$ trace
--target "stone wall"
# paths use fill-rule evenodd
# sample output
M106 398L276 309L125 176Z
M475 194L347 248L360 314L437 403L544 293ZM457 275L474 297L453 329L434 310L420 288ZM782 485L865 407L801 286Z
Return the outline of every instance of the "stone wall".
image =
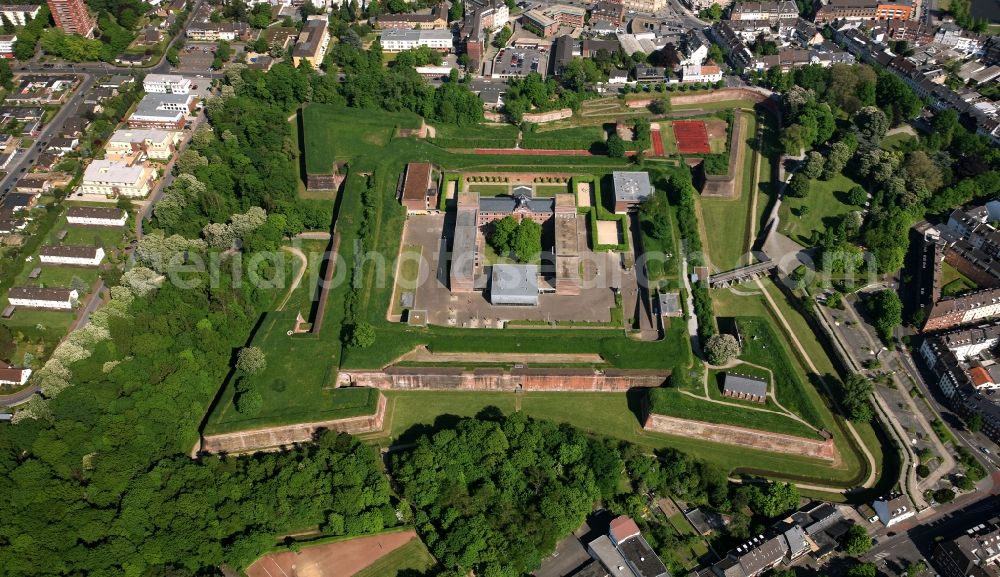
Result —
M685 419L652 413L649 413L644 424L644 430L732 445L742 446L765 451L795 455L833 461L837 459L837 451L832 439L818 440L746 428Z
M204 436L201 443L200 452L209 453L243 453L274 449L311 441L317 432L323 430L331 430L355 434L373 432L382 430L387 398L380 393L377 408L375 414L324 421L263 428L246 431Z
M553 111L536 113L528 113L523 115L523 120L527 122L538 123L545 123L572 117L572 110L568 108Z
M338 376L339 386L361 386L385 389L432 390L479 390L512 391L518 389L528 391L588 391L623 392L633 388L648 388L662 386L669 378L669 372L577 369L545 369L517 368L509 370L491 368L467 370L461 368L413 367L391 367L383 371L342 371Z

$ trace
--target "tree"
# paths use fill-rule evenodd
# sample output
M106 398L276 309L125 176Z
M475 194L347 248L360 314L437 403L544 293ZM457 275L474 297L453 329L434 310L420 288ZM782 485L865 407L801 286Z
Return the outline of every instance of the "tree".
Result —
M704 9L699 12L699 17L714 22L720 20L723 14L723 10L720 4L714 2L712 5Z
M502 48L506 46L510 39L512 35L512 31L510 26L506 25L498 31L495 35L492 42L493 45L498 48Z
M464 3L460 0L458 0L452 4L449 10L449 21L454 22L462 20L464 13Z
M365 322L361 322L354 325L351 330L349 345L354 348L367 348L373 345L376 339L376 333L374 327L369 323Z
M263 398L255 386L250 385L237 395L236 402L236 409L241 414L249 416L255 416L260 412L263 407Z
M878 147L889 128L889 122L885 113L875 106L867 106L860 109L854 116L853 121L859 139L868 143L873 147Z
M794 197L801 198L805 197L808 194L810 185L809 180L805 175L800 172L796 172L792 176L786 189L788 194Z
M538 257L542 250L541 238L542 230L541 225L527 218L521 221L517 228L511 243L511 248L519 262L528 262Z
M883 290L876 293L870 298L866 308L881 339L887 344L891 344L893 340L893 330L902 324L902 304L897 291Z
M517 220L512 215L508 215L503 218L492 223L492 230L488 238L490 245L496 253L503 256L509 254L512 249L512 245L518 226Z
M954 491L946 488L942 488L934 491L933 496L934 500L941 504L945 504L950 502L954 499L956 495Z
M868 195L864 188L857 186L853 186L848 192L848 201L851 205L861 207L865 205L868 201Z
M870 400L872 389L871 381L864 376L859 374L853 374L848 377L844 384L844 392L842 403L846 410L848 418L853 421L862 422L869 422L873 416Z
M982 429L983 423L982 416L978 413L974 413L966 419L966 428L972 433L979 433Z
M659 98L652 101L649 106L650 111L654 114L659 115L669 112L671 108L670 101L668 98Z
M625 151L626 149L624 141L616 134L612 134L607 140L606 145L609 157L616 158L621 158L625 156Z
M712 335L706 342L705 347L705 351L707 359L711 364L716 366L723 365L739 355L741 352L740 347L736 339L733 335L726 333Z
M262 349L256 346L250 346L241 348L237 356L236 369L248 375L257 375L261 373L265 370L267 365L266 356Z
M821 175L826 161L822 154L816 151L811 151L807 156L806 162L803 167L802 172L806 178L813 180L818 179Z
M848 570L847 575L849 577L876 577L877 573L877 566L873 563L860 563L853 566Z
M958 476L954 483L954 486L963 491L971 491L976 487L976 483L971 478L966 475Z
M865 528L856 524L851 526L845 535L841 544L842 550L847 554L854 557L862 556L870 550L872 546L872 540Z
M789 483L772 482L762 487L755 485L751 488L749 499L749 505L756 513L770 519L778 517L799 506L800 496L797 488Z

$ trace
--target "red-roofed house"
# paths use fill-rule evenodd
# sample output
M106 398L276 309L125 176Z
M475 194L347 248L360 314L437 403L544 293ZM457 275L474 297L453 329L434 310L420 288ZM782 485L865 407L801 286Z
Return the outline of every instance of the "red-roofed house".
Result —
M28 368L16 368L4 361L0 361L0 385L23 385L27 380L33 371Z
M427 212L436 202L436 195L432 185L432 165L428 163L409 163L407 166L400 201L410 214Z
M634 536L640 535L640 529L633 519L627 516L619 516L611 522L609 530L609 535L616 546L627 539Z
M975 366L969 370L969 375L974 385L978 388L988 385L993 385L993 379L987 370L981 366Z

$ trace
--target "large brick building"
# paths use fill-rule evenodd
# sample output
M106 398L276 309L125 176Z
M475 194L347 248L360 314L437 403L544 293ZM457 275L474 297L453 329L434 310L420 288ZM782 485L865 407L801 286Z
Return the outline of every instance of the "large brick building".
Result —
M69 34L76 34L87 37L91 35L96 26L96 19L89 14L84 0L48 0L47 2L52 16L58 28Z
M820 7L815 16L815 21L818 25L836 20L860 21L873 20L889 20L894 19L909 20L914 16L913 5L910 0L884 1L872 0L831 0L830 2Z

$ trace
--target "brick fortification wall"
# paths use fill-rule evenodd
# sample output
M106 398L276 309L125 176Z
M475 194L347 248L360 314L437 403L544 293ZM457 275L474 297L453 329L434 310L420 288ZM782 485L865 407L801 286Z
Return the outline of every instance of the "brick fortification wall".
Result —
M361 386L385 389L434 390L515 390L519 388L526 391L590 391L623 392L633 388L648 388L662 386L669 376L669 372L577 369L546 369L516 368L509 371L502 369L485 369L467 370L460 368L413 368L391 367L383 371L342 371L338 378L340 386Z
M242 453L279 448L300 443L311 441L319 430L333 430L353 434L358 434L382 430L386 403L386 397L380 393L376 412L374 414L324 421L263 428L246 431L205 436L202 440L200 452L209 453Z
M760 450L815 458L830 461L837 460L837 451L832 439L818 440L740 427L703 422L649 413L644 424L644 430L732 445L738 445Z

